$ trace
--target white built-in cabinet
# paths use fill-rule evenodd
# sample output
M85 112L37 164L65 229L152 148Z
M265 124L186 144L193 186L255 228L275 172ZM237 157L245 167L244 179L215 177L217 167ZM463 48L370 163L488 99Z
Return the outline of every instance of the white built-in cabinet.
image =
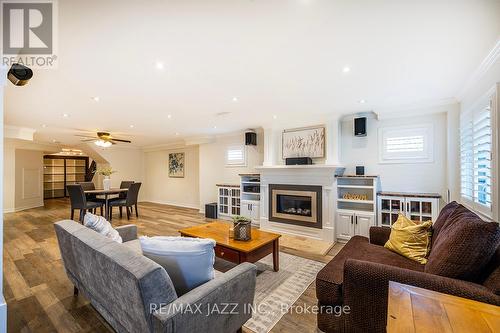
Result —
M240 183L241 197L241 216L251 219L253 225L257 226L260 225L260 174L240 174L241 179Z
M230 218L233 216L240 215L240 189L239 185L231 185L217 184L218 190L218 213L219 217L224 218Z
M387 192L380 192L378 195L378 224L382 226L387 226L389 227L396 222L399 214L403 214L408 218L414 221L436 221L439 213L439 209L440 195L432 193L409 193Z
M342 241L347 241L352 237L357 235L369 237L369 228L376 225L376 197L378 181L378 176L346 176L337 177L337 195L336 232L337 240Z

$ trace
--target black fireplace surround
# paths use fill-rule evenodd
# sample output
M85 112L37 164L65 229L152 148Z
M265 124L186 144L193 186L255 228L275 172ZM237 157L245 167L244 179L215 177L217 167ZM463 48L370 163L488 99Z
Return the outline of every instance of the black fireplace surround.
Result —
M297 185L269 184L269 221L284 223L314 228L322 228L322 186ZM288 191L292 191L292 193L285 193Z

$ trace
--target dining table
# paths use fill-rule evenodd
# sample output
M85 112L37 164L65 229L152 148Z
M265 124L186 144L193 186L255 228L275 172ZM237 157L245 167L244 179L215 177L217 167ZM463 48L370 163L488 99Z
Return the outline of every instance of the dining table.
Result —
M109 197L112 195L118 195L122 193L125 193L129 190L125 188L112 188L108 190L102 189L86 190L84 191L85 195L89 195L92 194L98 196L104 196L105 204L105 209L104 216L107 221L109 218L108 214L109 210Z

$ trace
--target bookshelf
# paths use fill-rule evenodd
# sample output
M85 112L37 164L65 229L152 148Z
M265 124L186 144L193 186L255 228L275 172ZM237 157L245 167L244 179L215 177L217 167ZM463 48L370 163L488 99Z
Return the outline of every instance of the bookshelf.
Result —
M68 196L66 189L66 185L79 183L85 181L85 176L88 165L88 157L60 156L44 155L44 199L57 198Z

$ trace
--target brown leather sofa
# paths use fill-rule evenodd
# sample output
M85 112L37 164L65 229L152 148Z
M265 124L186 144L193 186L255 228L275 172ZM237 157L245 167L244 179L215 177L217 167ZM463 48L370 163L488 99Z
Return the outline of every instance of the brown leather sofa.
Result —
M433 233L430 252L427 264L423 265L390 251L383 246L390 236L390 227L371 227L369 238L354 235L336 257L319 272L316 279L316 292L320 310L317 316L319 330L326 332L386 332L388 288L389 280L496 305L500 305L500 229L497 222L484 222L477 215L458 203L452 202L443 208L433 226ZM339 311L332 311L332 306L348 306L350 312L339 315Z

